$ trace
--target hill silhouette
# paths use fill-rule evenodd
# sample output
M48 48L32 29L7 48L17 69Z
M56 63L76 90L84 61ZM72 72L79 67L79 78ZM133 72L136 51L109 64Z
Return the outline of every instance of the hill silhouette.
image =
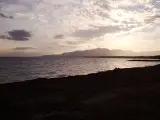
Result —
M104 48L95 48L97 49L93 49L81 51L77 51L65 53L62 54L62 56L132 56L136 55L136 53L130 50L118 50L120 49L111 50Z
M135 52L131 50L126 50L114 49L112 50L104 48L95 48L97 49L92 49L80 51L66 52L62 54L54 55L56 54L50 55L46 55L43 57L54 57L52 56L57 57L98 57L103 58L107 57L112 58L150 58L157 59L157 58L159 59L160 58L159 54L160 56L160 51L156 51L144 52Z

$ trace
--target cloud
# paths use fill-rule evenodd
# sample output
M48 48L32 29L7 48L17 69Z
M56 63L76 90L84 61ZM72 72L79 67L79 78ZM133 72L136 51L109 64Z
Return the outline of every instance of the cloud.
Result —
M86 43L86 41L82 40L77 40L73 41L66 41L66 44L71 45L77 45Z
M121 31L122 29L118 26L92 26L95 28L86 29L82 30L78 30L73 33L72 36L82 38L93 38L102 36L108 33L116 33Z
M5 7L9 5L15 5L22 6L20 5L25 6L28 8L28 9L33 7L34 4L37 4L43 0L26 0L28 1L24 0L0 0L0 2L3 8L4 7Z
M8 39L11 40L19 41L23 41L30 40L28 39L32 36L30 32L23 30L13 30L8 32L9 36Z
M8 31L8 36L6 35L0 35L0 38L3 39L11 40L18 41L25 41L29 40L29 38L33 35L29 32L24 30L11 30L13 31Z
M14 4L18 3L19 0L0 0L0 3L5 3L10 4Z
M8 18L13 19L13 16L8 16L3 13L0 13L0 17L4 18Z
M55 34L54 39L63 39L64 37L64 35L60 34L56 35Z
M31 47L17 47L12 49L15 50L22 51L27 50L33 50L37 48Z
M7 36L3 35L0 35L0 39L7 39Z
M160 18L160 15L156 15L154 16L153 16L145 20L147 24L148 23L151 23L155 20Z
M97 0L95 3L95 5L97 5L102 8L107 10L111 9L110 8L108 0L107 1L105 0Z
M0 0L0 17L1 23L1 27L0 32L3 33L8 30L18 30L21 28L24 28L24 30L31 30L34 35L34 39L31 41L27 41L30 45L43 46L45 49L45 46L55 45L50 43L52 41L56 41L59 45L55 46L61 50L61 44L68 47L82 45L88 45L92 44L97 45L97 42L104 41L106 46L117 47L113 42L115 39L119 39L119 35L121 37L131 36L128 38L131 39L137 36L133 36L132 33L148 26L149 25L153 26L153 25L158 23L160 8L158 0L26 0ZM23 35L16 34L12 31L14 34L8 33L0 35L0 39L6 39L5 42L10 45L10 41L6 40L24 41L28 40L32 35L27 36ZM18 19L13 20L7 19L11 15ZM18 44L13 42L13 46L16 46ZM143 34L139 32L139 36L143 36ZM132 40L137 42L138 36L137 39ZM158 30L157 26L154 27ZM23 43L19 42L18 45ZM98 25L96 26L90 26L92 25ZM44 53L44 50L40 51Z

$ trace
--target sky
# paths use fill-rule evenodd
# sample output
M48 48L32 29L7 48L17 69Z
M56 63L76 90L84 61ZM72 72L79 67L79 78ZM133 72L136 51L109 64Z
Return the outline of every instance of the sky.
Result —
M32 56L52 54L60 54L64 52L68 52L77 50L81 50L99 48L117 49L139 51L160 51L160 0L0 0L0 56Z

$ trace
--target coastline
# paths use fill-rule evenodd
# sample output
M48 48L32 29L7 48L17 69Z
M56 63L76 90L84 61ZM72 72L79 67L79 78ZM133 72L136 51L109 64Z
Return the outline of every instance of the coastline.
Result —
M128 61L132 61L135 62L133 61L138 62L136 61L141 62L160 62L160 59L133 59L132 60L128 60Z
M44 78L26 81L22 82L2 84L0 86L0 105L3 110L3 114L6 120L9 119L13 119L17 120L21 119L26 120L46 120L59 119L57 120L67 119L86 120L109 119L115 120L120 119L130 119L135 120L160 118L159 111L160 113L160 64L155 66L146 67L138 68L130 68L118 69L86 75L74 76L59 78L48 79Z

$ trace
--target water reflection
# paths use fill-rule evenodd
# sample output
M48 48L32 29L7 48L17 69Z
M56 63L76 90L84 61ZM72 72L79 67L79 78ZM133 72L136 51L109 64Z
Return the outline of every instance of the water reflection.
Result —
M126 61L129 59L121 59L113 58L115 59L108 58L110 59L104 58L59 58L55 59L51 58L3 58L5 59L0 59L0 83L13 82L18 81L29 80L37 78L47 78L62 77L72 75L82 75L91 73L95 73L99 71L103 71L110 70L117 68L125 68L138 67L155 65L159 63L160 62L136 62Z

